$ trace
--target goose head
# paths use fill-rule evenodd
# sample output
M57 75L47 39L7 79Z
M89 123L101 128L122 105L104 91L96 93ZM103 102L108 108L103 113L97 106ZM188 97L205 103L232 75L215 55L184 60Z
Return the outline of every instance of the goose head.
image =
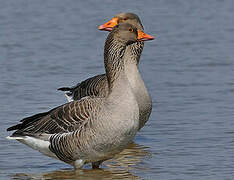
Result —
M100 30L111 31L115 26L119 24L126 23L130 24L136 27L139 33L143 32L144 29L139 17L136 14L132 13L121 13L119 14L118 14L109 21L102 25L100 25L98 29ZM152 36L148 36L147 40L152 40L155 38Z
M139 17L136 14L132 13L120 13L116 15L114 16L116 17L114 17L109 21L102 25L100 25L98 29L100 30L111 31L113 28L114 27L118 24L124 23L128 23L133 25L138 29L142 31L144 30L144 29Z
M123 45L126 46L138 41L145 41L152 40L152 36L149 35L138 29L133 25L129 23L122 23L117 25L116 25L112 30L110 34L108 35L107 39L107 43L109 43L108 41L111 39L118 43Z

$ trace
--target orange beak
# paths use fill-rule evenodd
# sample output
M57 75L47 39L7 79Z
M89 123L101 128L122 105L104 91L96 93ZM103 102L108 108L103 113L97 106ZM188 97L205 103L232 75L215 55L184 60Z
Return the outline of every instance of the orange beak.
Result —
M100 30L111 31L113 28L114 27L118 24L118 18L115 17L111 19L111 20L104 24L99 26L98 29Z
M139 30L137 30L138 32L138 38L137 36L138 41L146 41L156 39L154 37L143 32Z

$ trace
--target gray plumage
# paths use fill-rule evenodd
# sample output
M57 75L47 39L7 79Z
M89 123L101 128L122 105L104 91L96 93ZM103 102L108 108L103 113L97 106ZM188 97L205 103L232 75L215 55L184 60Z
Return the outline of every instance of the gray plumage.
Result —
M21 123L7 129L8 131L17 130L8 139L15 139L48 156L53 157L72 165L76 168L81 168L84 164L92 162L93 168L98 167L104 161L111 158L116 154L122 151L133 139L137 131L139 124L139 108L126 75L126 67L125 63L126 59L125 53L127 50L127 45L137 40L137 31L135 27L129 24L122 24L112 30L108 36L105 44L104 57L108 87L108 95L104 97L88 97L62 105L47 112L34 115L21 120ZM133 31L129 31L130 27Z
M139 123L139 131L143 127L148 120L152 110L152 102L151 98L141 77L139 71L138 66L141 54L144 46L144 42L136 42L128 46L128 57L126 57L129 64L131 64L131 73L133 73L129 80L132 87L138 103L139 107L140 114ZM108 86L106 74L102 74L90 78L72 87L64 87L57 89L63 91L68 91L66 95L69 101L74 100L78 100L84 97L89 96L94 96L103 97L108 94ZM119 23L127 22L134 25L137 29L142 30L144 29L141 22L139 18L136 14L130 13L120 13L114 17L118 18Z

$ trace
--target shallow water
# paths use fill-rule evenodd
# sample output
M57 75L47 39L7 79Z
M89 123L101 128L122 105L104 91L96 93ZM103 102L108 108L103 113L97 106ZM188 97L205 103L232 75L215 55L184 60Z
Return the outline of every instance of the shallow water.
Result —
M0 100L0 179L79 179L83 178L90 179L130 178L135 179L233 179L234 173L234 123L233 119L234 115L234 21L234 1L230 0L187 1L183 0L115 1L103 0L95 2L89 1L80 2L76 1L32 1L23 0L19 1L10 0L6 1L0 0L0 15ZM84 79L103 72L103 46L107 32L101 32L97 30L97 26L105 22L118 12L134 12L140 16L146 32L157 37L154 41L146 42L140 65L141 73L153 100L153 110L150 119L144 128L139 132L131 146L115 158L104 163L102 170L90 170L90 166L86 166L84 170L74 172L71 167L61 162L46 157L15 141L9 141L4 138L9 135L6 128L16 123L24 117L48 110L66 102L62 93L55 90L62 86L75 84Z

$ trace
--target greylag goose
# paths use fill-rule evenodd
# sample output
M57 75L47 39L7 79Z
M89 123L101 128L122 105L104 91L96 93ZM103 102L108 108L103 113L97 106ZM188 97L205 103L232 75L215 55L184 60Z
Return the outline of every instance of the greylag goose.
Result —
M140 32L132 25L126 23L116 26L108 36L105 43L104 54L104 59L108 88L108 94L104 97L88 97L59 106L49 111L31 116L23 119L21 123L8 128L7 131L16 130L8 139L14 139L50 157L56 158L77 168L81 168L85 163L92 163L92 168L98 168L101 163L106 160L111 158L116 154L122 151L133 139L137 131L139 124L139 108L126 74L125 63L126 59L125 52L128 50L127 47L138 40L147 40L147 35Z
M138 66L141 54L143 50L144 44L143 40L140 42L136 42L128 46L129 50L128 51L128 59L127 63L129 63L128 70L130 74L129 79L130 84L134 92L137 102L138 102L140 114L139 119L139 131L143 127L148 120L152 110L152 102L151 98L143 81L139 72ZM68 101L77 100L81 99L83 97L92 95L93 96L99 96L103 97L107 95L108 91L108 87L107 78L105 74L101 74L90 78L72 87L64 87L57 89L64 91L70 91L65 94L68 100ZM118 24L125 23L125 22L134 25L138 30L143 31L143 27L141 22L139 18L136 14L132 13L121 13L118 14L105 24L99 26L99 30L104 30L108 31L112 30L112 28ZM150 39L153 39L152 35Z

